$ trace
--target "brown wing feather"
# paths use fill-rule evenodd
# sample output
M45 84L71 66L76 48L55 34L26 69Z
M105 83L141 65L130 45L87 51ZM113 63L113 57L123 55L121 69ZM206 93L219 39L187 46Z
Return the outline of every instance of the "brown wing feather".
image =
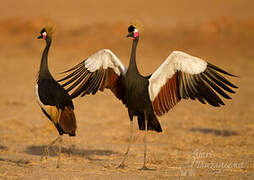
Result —
M231 76L235 76L213 65L208 64L207 69L203 72L199 74L194 74L194 75L179 71L174 74L171 78L169 78L164 86L161 87L160 91L156 97L152 102L153 107L154 111L157 115L162 115L167 112L177 104L182 98L186 99L190 98L194 100L198 99L203 104L207 103L213 106L219 106L224 105L224 103L219 96L220 95L227 99L231 99L224 91L224 90L230 93L236 93L230 88L238 88L224 77L217 72Z
M152 103L153 104L154 112L159 116L164 114L176 104L181 100L180 96L178 95L178 91L177 87L178 81L177 76L178 78L178 73L175 73L173 77L169 79L165 85L161 88L160 92L157 97L156 97Z
M109 69L108 73L107 84L105 84L105 87L111 89L111 90L117 98L121 100L125 103L124 92L123 76L121 74L120 76L116 75L114 71L111 69Z

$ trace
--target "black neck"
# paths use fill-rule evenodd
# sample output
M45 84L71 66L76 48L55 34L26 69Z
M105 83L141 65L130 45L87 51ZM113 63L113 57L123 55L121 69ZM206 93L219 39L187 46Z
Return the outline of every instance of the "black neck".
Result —
M136 37L133 41L132 45L132 49L131 53L130 62L128 70L129 70L139 73L136 62L136 50L139 38L140 37Z
M49 49L51 45L51 38L49 37L47 37L46 42L46 46L44 50L42 55L41 60L39 75L38 79L48 79L52 78L52 77L49 71L48 66L48 55Z

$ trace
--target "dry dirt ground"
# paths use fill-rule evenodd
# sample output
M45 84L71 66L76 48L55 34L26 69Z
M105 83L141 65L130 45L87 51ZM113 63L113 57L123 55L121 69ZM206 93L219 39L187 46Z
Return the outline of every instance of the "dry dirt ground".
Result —
M254 36L254 0L232 0L228 1L214 0L206 1L198 0L163 1L159 0L152 2L135 0L123 1L103 1L81 0L64 2L59 0L54 1L15 0L1 2L0 21L0 138L0 179L145 179L254 179L254 79L254 52L253 48ZM172 50L181 50L209 61L240 77L229 79L235 84L240 87L232 97L231 101L225 100L226 106L219 108L215 108L195 102L182 100L176 107L164 116L159 118L163 129L162 133L148 133L148 165L154 171L143 171L137 170L142 166L143 158L143 132L138 131L137 124L135 119L135 140L126 163L127 167L123 169L116 169L122 159L128 143L129 129L129 121L126 108L114 97L110 91L74 100L78 126L77 134L75 138L64 137L64 145L60 169L56 167L57 156L55 152L57 145L52 149L47 162L41 162L40 158L44 147L57 136L57 132L41 112L35 100L34 87L39 66L41 54L45 45L42 41L36 39L40 31L48 21L53 22L57 27L49 57L49 67L55 78L61 78L60 72L79 62L94 52L102 48L110 48L127 66L129 59L131 40L125 37L129 23L133 19L137 19L143 23L144 27L137 52L137 61L140 71L144 74L148 74L154 71L166 58Z

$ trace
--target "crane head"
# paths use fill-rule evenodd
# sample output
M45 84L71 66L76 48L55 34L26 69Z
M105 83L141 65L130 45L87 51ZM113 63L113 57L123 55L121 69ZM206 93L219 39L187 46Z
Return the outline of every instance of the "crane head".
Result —
M139 33L138 29L137 29L132 25L128 27L128 30L129 34L125 37L132 37L134 41L138 36L139 38Z
M54 26L48 26L44 28L40 31L40 36L36 37L39 39L42 39L47 40L48 36L49 37L51 38L54 32L54 28L55 30Z

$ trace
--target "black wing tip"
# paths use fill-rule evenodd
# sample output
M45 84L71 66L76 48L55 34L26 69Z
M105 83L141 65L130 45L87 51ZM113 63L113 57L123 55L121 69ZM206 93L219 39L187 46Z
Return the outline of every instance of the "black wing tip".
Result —
M55 81L58 82L58 83L63 81L67 79L65 78L66 77L62 78Z
M87 59L84 60L76 65L72 67L71 68L64 71L57 73L60 74L64 74L72 71L82 66Z
M216 71L227 75L233 77L240 78L240 77L227 72L224 70L212 64L208 63L208 67L210 67L210 69ZM239 87L235 85L230 82L227 80L225 80L229 82L225 83L227 84L233 88L237 88L236 89Z
M208 104L214 107L221 107L226 105L223 101L221 102L212 103L207 101Z
M64 71L59 72L56 74L64 74L72 71L77 68L73 67L69 69Z
M71 99L73 99L79 96L79 94L72 94L70 95Z
M232 73L232 77L240 78L241 77L237 75L233 75Z
M221 68L210 63L208 63L208 67L209 67L215 70L227 75L232 77L241 78L239 76L232 74L222 69Z

